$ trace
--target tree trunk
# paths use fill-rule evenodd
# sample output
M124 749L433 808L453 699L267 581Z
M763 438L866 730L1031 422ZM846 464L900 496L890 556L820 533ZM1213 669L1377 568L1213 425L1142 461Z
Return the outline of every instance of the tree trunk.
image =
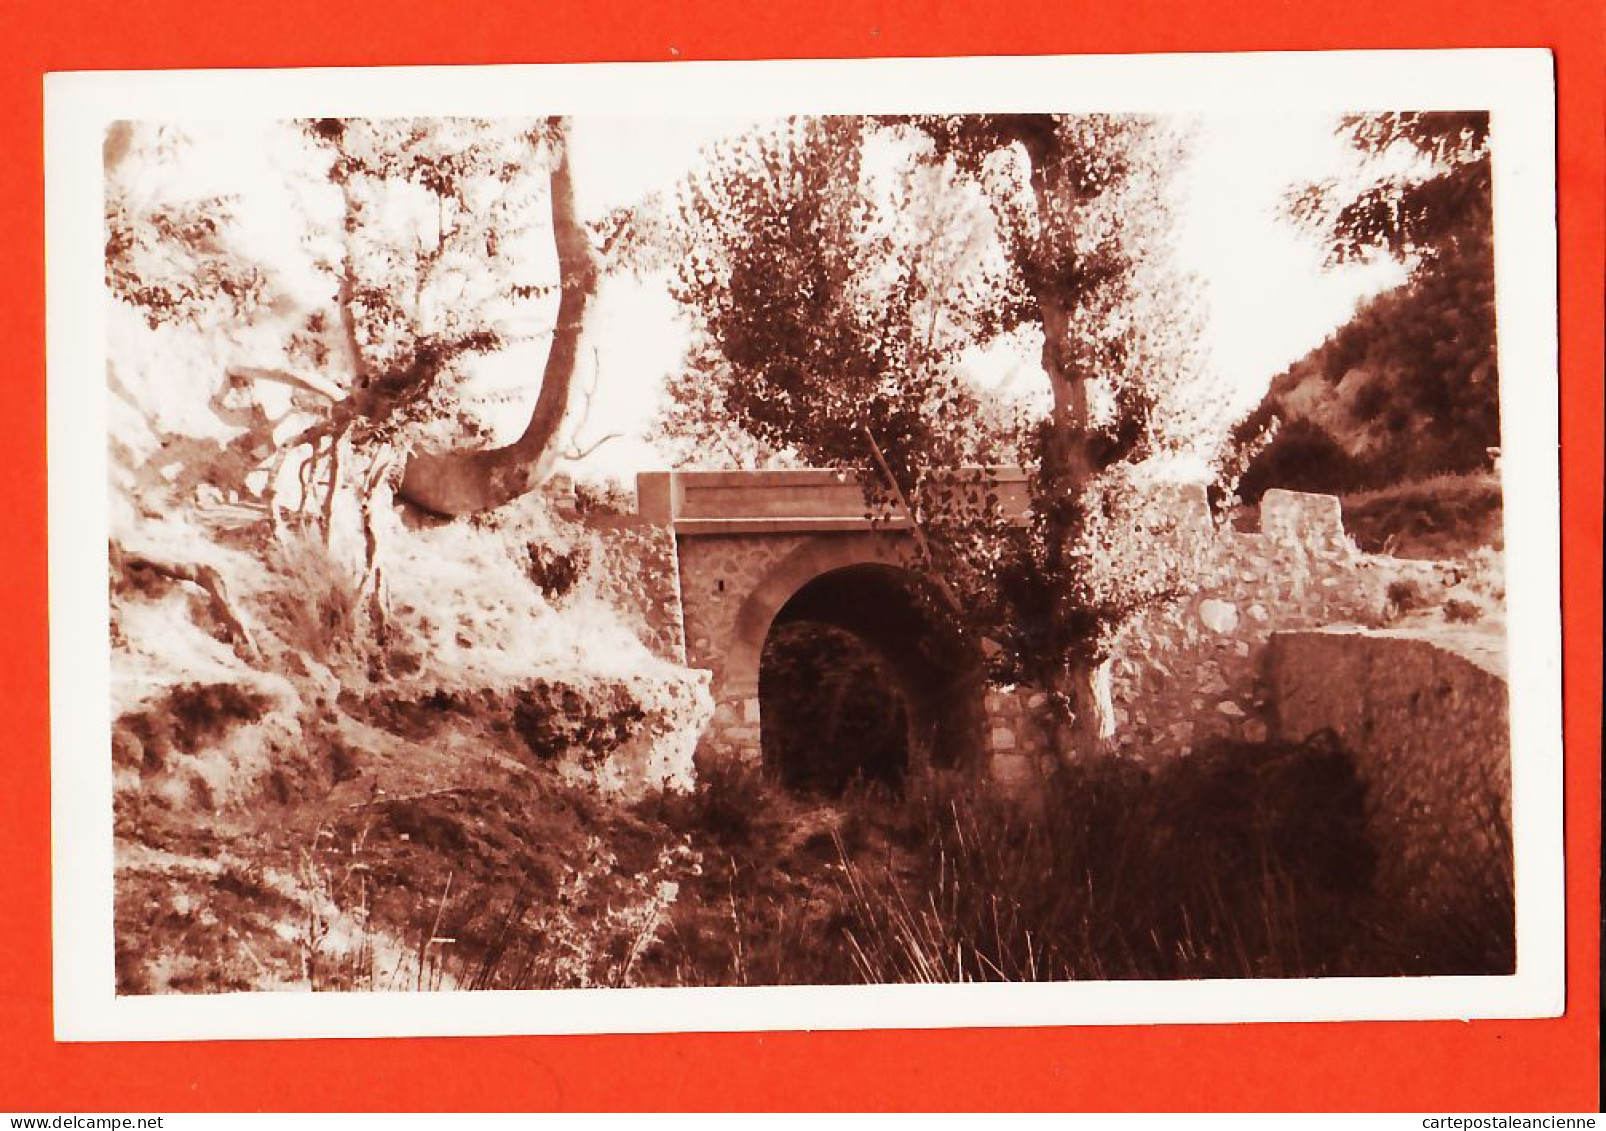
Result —
M1070 716L1066 722L1067 741L1062 742L1061 757L1066 759L1091 756L1107 752L1112 745L1116 729L1111 687L1112 667L1111 660L1106 658L1093 663L1079 662L1068 663L1060 674L1059 699L1067 706Z
M454 516L492 509L532 490L542 482L556 461L559 432L568 404L585 314L596 289L599 265L587 233L577 216L568 153L566 121L559 120L559 151L551 172L552 219L561 290L556 322L539 395L524 433L510 446L488 450L414 455L409 459L397 494L405 500L435 514Z
M1110 687L1110 660L1084 658L1097 643L1083 638L1089 627L1071 595L1072 551L1080 535L1083 491L1099 469L1093 453L1088 386L1092 376L1073 354L1070 326L1072 305L1077 296L1064 292L1073 234L1063 230L1069 195L1077 191L1065 178L1063 166L1067 157L1041 123L1032 123L1019 134L1030 165L1030 183L1040 223L1029 274L1044 333L1041 361L1052 392L1051 423L1042 446L1038 491L1033 503L1043 525L1047 574L1062 590L1051 609L1051 639L1059 661L1056 676L1056 702L1068 713L1066 755L1085 756L1108 750L1116 730Z

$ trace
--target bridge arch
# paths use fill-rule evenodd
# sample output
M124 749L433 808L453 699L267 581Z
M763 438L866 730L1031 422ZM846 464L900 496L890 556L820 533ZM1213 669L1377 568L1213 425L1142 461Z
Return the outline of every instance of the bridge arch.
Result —
M794 548L774 565L743 600L735 616L724 659L724 693L757 704L744 710L746 755L759 755L787 780L825 782L836 771L791 764L797 744L790 740L800 727L827 726L832 716L822 695L798 710L797 695L810 696L816 689L784 686L776 672L789 669L777 662L797 630L811 626L851 638L874 661L857 669L872 677L873 687L853 689L851 694L886 697L887 717L897 731L853 751L816 750L805 755L874 778L893 780L907 770L956 765L981 747L984 682L980 655L959 632L956 613L900 556L896 534L860 533L814 536ZM833 735L812 729L805 737L828 743Z
M667 528L674 538L681 639L687 664L711 672L716 711L700 747L703 758L759 761L765 728L762 688L765 649L777 628L809 621L853 636L877 656L907 711L906 751L910 765L954 763L982 746L985 692L980 656L962 642L953 617L910 568L905 556L912 550L907 520L897 513L873 522L866 512L864 492L852 475L822 468L778 471L643 473L638 479L639 514L646 522ZM1003 506L1017 519L1029 509L1025 472L1005 468L988 472Z
M855 532L806 538L768 569L741 601L725 648L723 681L729 695L757 695L762 650L774 621L794 596L813 580L836 571L875 566L902 571L906 566L892 535L875 532Z

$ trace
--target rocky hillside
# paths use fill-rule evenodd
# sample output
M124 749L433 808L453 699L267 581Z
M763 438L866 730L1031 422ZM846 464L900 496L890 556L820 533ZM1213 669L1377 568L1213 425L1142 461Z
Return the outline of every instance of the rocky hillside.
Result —
M1369 301L1324 343L1275 378L1260 408L1240 427L1240 436L1253 436L1276 420L1277 436L1249 468L1242 485L1244 496L1253 502L1269 486L1339 494L1360 490L1374 490L1446 473L1461 474L1484 471L1491 464L1489 450L1500 445L1494 298L1491 247L1486 239L1454 245L1419 270L1408 282Z

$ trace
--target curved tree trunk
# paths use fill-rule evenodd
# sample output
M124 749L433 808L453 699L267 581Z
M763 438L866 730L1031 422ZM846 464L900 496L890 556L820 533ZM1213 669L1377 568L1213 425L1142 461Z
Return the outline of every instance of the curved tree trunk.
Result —
M541 389L525 431L513 444L498 449L414 455L409 459L398 490L399 497L426 510L445 516L463 515L498 507L536 488L556 462L559 431L567 409L585 313L597 286L598 259L576 211L568 152L566 123L559 121L560 151L551 173L552 219L561 290L556 324L545 367Z

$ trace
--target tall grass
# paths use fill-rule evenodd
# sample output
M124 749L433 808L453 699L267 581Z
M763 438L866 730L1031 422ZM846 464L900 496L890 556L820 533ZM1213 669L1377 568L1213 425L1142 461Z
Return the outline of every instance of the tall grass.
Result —
M1511 888L1497 865L1485 883L1407 900L1377 889L1377 854L1364 817L1364 793L1347 755L1328 739L1300 745L1222 744L1151 771L1109 758L1067 771L1048 784L1041 804L1026 808L1008 798L936 781L886 814L909 853L904 860L868 860L839 835L843 924L857 980L912 982L1499 973L1511 970Z

